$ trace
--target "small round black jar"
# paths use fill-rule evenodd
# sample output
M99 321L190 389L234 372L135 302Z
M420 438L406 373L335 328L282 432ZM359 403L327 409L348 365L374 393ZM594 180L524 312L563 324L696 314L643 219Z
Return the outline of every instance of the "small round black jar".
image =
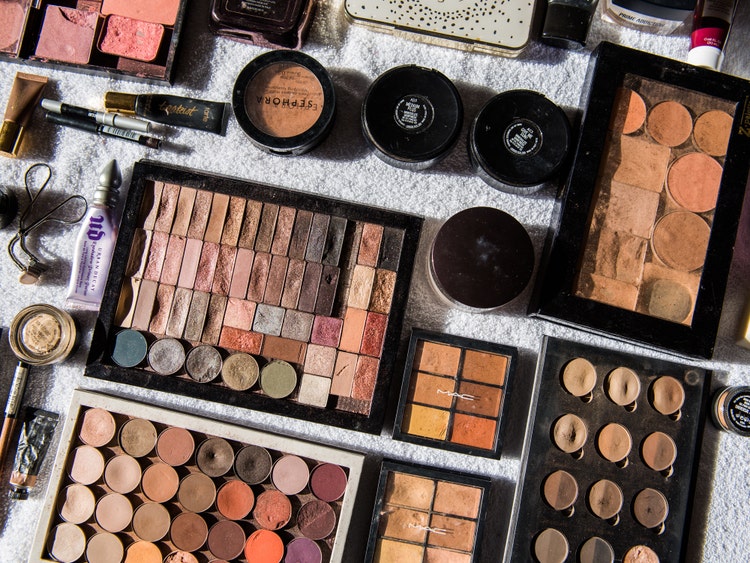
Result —
M457 140L463 122L463 106L459 93L451 81L437 70L411 65L405 65L388 70L377 78L369 88L362 106L362 125L365 138L376 155L385 162L393 166L410 170L422 170L434 165L446 156Z
M302 52L289 50L278 50L265 53L252 60L240 73L235 83L232 103L235 116L240 126L257 147L269 153L284 155L300 155L317 146L328 134L333 124L335 111L335 89L330 75L318 61Z
M571 129L567 117L561 108L538 93L526 90L514 90L497 95L488 101L473 121L469 134L469 155L475 171L484 181L495 189L516 194L530 194L540 189L542 183L554 177L566 162L571 142Z

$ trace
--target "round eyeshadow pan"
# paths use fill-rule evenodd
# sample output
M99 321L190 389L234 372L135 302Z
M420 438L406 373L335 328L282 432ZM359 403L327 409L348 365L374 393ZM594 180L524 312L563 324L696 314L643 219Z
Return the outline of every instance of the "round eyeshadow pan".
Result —
M157 438L157 432L155 427L150 421L143 419L131 419L124 424L120 429L119 438L120 445L126 453L136 458L147 456L152 451L156 444Z
M608 520L618 515L623 505L623 493L619 486L613 482L605 479L602 479L593 484L589 490L588 497L589 508L593 514L604 520Z
M219 477L225 474L232 468L234 461L234 452L230 443L226 439L216 437L204 440L199 446L196 452L196 463L203 473L211 477Z
M253 532L248 538L244 550L246 559L255 563L279 563L284 555L284 545L282 540L276 533L263 529Z
M633 370L623 367L618 367L611 371L608 375L605 382L605 392L614 403L620 406L627 406L633 404L640 394L641 386L638 376Z
M216 497L216 488L212 479L207 475L200 473L191 473L182 479L179 486L178 493L178 499L180 503L187 510L194 512L202 512L208 510L213 504Z
M163 556L159 548L154 544L150 542L141 541L137 541L127 546L125 563L129 563L132 561L139 563L162 563Z
M314 540L323 540L332 533L336 526L336 515L332 507L327 503L317 499L313 499L302 505L297 514L297 523L301 533L307 537Z
M563 470L558 470L548 475L544 481L543 488L543 493L545 501L554 509L558 511L566 510L573 506L578 497L578 485L576 479L569 473Z
M579 551L579 563L613 563L615 556L612 546L606 541L599 537L591 537L583 543Z
M310 487L314 495L321 500L328 502L332 502L341 498L344 494L348 483L347 476L343 468L337 465L328 463L317 465L313 470L310 477Z
M88 541L85 553L87 563L121 563L124 555L124 547L122 541L114 534L107 532L100 532L92 536Z
M657 554L650 548L644 545L638 545L630 548L625 554L623 559L623 563L660 563L660 560Z
M294 495L304 490L308 483L310 476L310 472L306 463L302 458L294 455L284 455L275 462L271 474L271 478L274 485L277 489L286 495Z
M219 512L225 517L230 520L240 520L246 517L251 511L255 502L255 497L253 492L249 485L242 481L238 480L231 480L226 482L218 489L216 501L216 505ZM229 557L231 559L237 556Z
M286 551L286 557L285 561L298 561L301 563L322 563L323 554L320 548L315 541L305 537L297 537L287 544Z
M678 102L669 100L657 104L652 108L647 117L647 126L649 134L653 137L656 142L662 145L673 147L677 146L685 142L691 135L693 128L693 119L688 109L683 105Z
M146 357L148 349L148 344L144 335L136 330L130 329L126 329L118 332L115 338L114 344L111 355L111 360L121 367L128 368L135 367L142 363Z
M170 529L170 514L166 507L158 503L148 502L141 505L134 511L132 525L134 533L142 540L151 542L155 542L160 540L166 536Z
M115 420L111 413L101 408L92 408L85 411L79 437L83 443L95 447L102 447L108 444L113 438L115 434L116 426Z
M566 364L563 370L562 377L562 382L563 386L568 392L577 397L583 397L591 393L596 385L597 379L596 371L593 365L587 360L583 358L575 358Z
M207 540L208 534L208 527L204 518L198 514L190 512L183 512L175 517L172 521L169 533L171 541L177 549L189 552L196 551L202 547Z
M693 137L696 145L699 149L712 156L719 157L726 155L733 123L733 118L728 113L718 110L712 110L704 113L697 118L694 126Z
M264 393L270 397L278 399L287 397L293 392L297 384L297 373L293 366L287 362L280 360L273 360L265 365L261 370L260 375L260 384Z
M200 563L197 557L191 553L186 551L181 550L177 550L170 553L164 558L163 563Z
M669 506L666 497L660 492L651 488L647 488L640 491L636 496L633 502L633 513L637 521L645 527L651 529L659 527L667 518L669 510Z
M173 498L177 492L179 487L179 477L177 471L171 466L162 462L155 462L144 470L142 477L141 486L144 495L152 501L160 503L167 502Z
M677 447L674 441L671 437L664 433L656 431L650 434L643 440L641 448L641 456L645 464L652 469L656 471L664 471L670 468L676 459L677 453Z
M710 211L715 208L720 188L723 169L720 163L710 156L699 152L692 152L679 157L670 166L667 175L667 186L670 194L676 203L683 208L696 213L702 213Z
M613 463L618 463L628 457L632 447L632 439L630 434L624 426L616 423L609 423L599 431L597 439L597 446L600 453L604 458Z
M222 520L215 523L210 529L208 533L207 544L208 548L212 555L220 559L229 561L239 557L243 552L246 541L245 533L240 525L234 521Z
M568 558L569 546L567 538L559 531L553 528L547 528L540 533L536 538L534 542L534 554L539 563L562 563Z
M651 246L657 257L668 267L683 272L690 272L701 268L704 264L710 236L710 228L704 219L694 213L682 211L675 211L661 217L656 224L652 233Z
M82 529L75 524L64 522L54 527L49 536L48 543L48 549L51 556L57 561L61 563L73 563L79 560L84 553L86 546L86 537Z
M133 511L132 505L126 496L118 493L108 493L98 500L95 511L96 520L100 527L106 531L114 533L119 532L127 528L132 519Z
M257 496L253 516L260 527L267 530L277 530L283 528L291 520L292 506L288 497L279 491L270 489Z
M585 423L578 416L569 413L562 416L555 421L553 428L552 436L555 444L565 453L572 454L582 449L587 439L587 429Z
M87 486L79 484L73 484L68 486L62 491L59 506L59 516L66 522L74 524L81 524L87 521L94 512L96 501L94 494Z
M685 391L680 381L670 376L661 376L653 382L651 389L651 402L654 408L663 415L672 415L678 412L684 404L685 398Z
M190 432L184 429L176 427L171 427L162 431L158 437L156 449L160 459L171 466L179 466L188 462L193 454L195 446L194 440Z
M618 90L615 102L615 109L611 126L613 131L628 135L634 133L640 129L644 123L646 118L647 112L646 104L641 96L630 88L621 87Z
M187 353L185 361L185 368L189 377L195 381L201 383L207 383L212 381L218 376L222 369L222 358L220 352L212 346L206 345L201 345L193 348Z
M257 361L251 355L244 353L233 353L223 363L221 371L221 376L224 383L231 389L238 391L244 391L252 388L258 380L260 370Z
M251 445L248 445L239 450L235 457L234 468L236 475L246 483L253 485L261 483L269 477L273 464L272 458L269 452L263 447Z
M148 362L150 367L157 373L161 375L173 375L182 369L186 358L185 350L182 343L178 340L173 338L162 338L151 344L148 353Z
M136 459L126 454L121 454L110 459L105 466L104 477L106 483L113 492L124 494L129 493L135 489L139 484L141 480L141 469L140 465Z
M94 483L101 478L104 471L105 463L103 455L99 450L92 446L86 445L75 447L69 473L70 478L75 482L85 485L89 485Z

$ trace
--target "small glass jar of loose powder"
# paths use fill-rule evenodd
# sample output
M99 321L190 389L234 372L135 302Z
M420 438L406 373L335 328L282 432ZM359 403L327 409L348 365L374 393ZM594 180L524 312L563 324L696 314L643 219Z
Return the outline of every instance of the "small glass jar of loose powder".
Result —
M32 365L45 365L60 362L67 358L71 353L77 342L77 330L73 318L66 312L47 304L31 305L19 312L12 321L9 333L9 339L11 348L18 359Z
M717 392L714 397L711 411L713 419L717 426L723 430L744 436L750 436L750 386L742 387L724 387Z

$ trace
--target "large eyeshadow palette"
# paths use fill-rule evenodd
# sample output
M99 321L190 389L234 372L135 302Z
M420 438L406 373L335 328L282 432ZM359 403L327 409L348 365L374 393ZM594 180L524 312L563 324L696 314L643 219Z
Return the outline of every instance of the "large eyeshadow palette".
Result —
M187 4L185 0L72 0L37 1L25 0L3 0L0 4L0 19L7 28L3 32L0 48L0 56L40 65L51 65L77 71L168 82L172 81L177 46Z
M91 353L87 375L369 432L381 430L396 349L422 220L416 217L253 183L247 183L139 161L135 167L99 320L101 349Z
M548 337L544 339L535 390L536 409L525 454L525 476L517 494L512 560L546 563L569 561L593 562L636 561L683 561L700 448L700 431L706 419L710 373L705 370L662 360L636 356Z
M484 511L487 503L490 481L482 478L385 461L382 465L365 560L371 563L428 563L433 562L470 563L480 561L480 550Z
M400 399L393 435L396 439L487 457L499 456L502 445L503 410L508 400L509 385L517 362L517 350L511 347L472 339L414 329L412 333L408 350Z
M691 356L710 357L714 346L741 208L750 166L750 139L742 133L750 118L750 82L603 42L596 52L588 76L589 91L578 150L563 201L557 230L549 245L542 278L529 311L551 319L608 333Z
M212 561L306 561L321 563L344 560L344 547L365 456L324 446L85 391L76 391L66 425L30 559L38 561L117 563L123 561L185 563Z

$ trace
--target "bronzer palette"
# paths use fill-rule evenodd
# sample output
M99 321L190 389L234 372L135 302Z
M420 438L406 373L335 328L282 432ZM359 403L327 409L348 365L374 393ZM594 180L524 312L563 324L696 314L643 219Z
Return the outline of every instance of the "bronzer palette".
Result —
M183 563L211 561L262 561L301 560L321 563L344 560L344 547L365 456L303 441L231 425L90 392L75 391L65 430L30 559L40 561L108 563L125 561Z
M525 454L525 477L517 492L514 539L506 559L548 563L574 560L588 562L643 561L683 561L699 455L701 430L706 418L710 373L700 368L601 349L592 346L546 337L537 371L535 409ZM638 559L635 554L649 554L652 559Z
M517 359L517 349L493 343L415 329L412 333L405 368L400 400L393 435L397 439L477 455L493 457L500 455L504 407L508 400L508 390Z
M77 71L167 82L172 81L177 45L183 23L186 0L62 0L48 1L10 0L1 2L0 15L8 18L8 29L4 35L7 39L0 46L0 55L28 61L33 64L50 65Z
M545 317L601 331L692 356L711 357L714 345L750 163L750 142L742 132L750 115L750 82L606 43L597 48L589 74L590 88L579 147L563 203L559 226L548 252L543 280L537 289L530 311Z
M422 219L416 217L277 188L141 162L135 168L100 317L95 343L102 346L91 354L86 375L369 432L380 431Z
M486 505L490 482L486 479L386 461L382 465L365 560L372 563L408 562L413 563L432 562L470 563L479 561L484 512Z

